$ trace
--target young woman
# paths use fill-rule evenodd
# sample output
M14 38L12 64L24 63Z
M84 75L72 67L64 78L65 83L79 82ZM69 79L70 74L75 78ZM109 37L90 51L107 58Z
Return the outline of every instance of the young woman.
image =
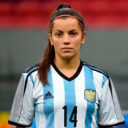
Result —
M86 34L84 21L81 15L75 10L71 9L70 5L66 4L60 4L57 8L52 15L49 25L49 39L48 44L45 51L43 59L39 64L28 69L23 73L17 89L13 104L9 121L10 124L17 126L17 128L23 128L31 126L33 117L35 117L36 128L75 128L73 127L82 128L97 128L99 127L112 128L112 126L124 122L124 119L121 113L119 104L114 87L112 83L111 79L108 74L80 60L80 49L82 44L84 44L86 38Z

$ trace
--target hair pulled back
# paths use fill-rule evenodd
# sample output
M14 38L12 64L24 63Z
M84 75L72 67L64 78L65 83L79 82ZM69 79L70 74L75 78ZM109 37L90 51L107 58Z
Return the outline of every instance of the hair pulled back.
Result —
M51 44L49 38L48 39L48 43L45 49L43 58L40 63L39 66L38 73L39 79L43 84L44 85L48 84L47 74L49 70L50 64L52 64L54 60L55 56L55 52L54 48ZM63 15L69 15L74 17L81 23L83 27L82 31L84 34L85 30L85 25L84 20L80 13L72 9L70 5L65 3L59 5L58 6L51 16L51 18L49 24L49 33L52 33L52 28L53 24L52 23L56 17ZM64 18L63 16L59 18Z

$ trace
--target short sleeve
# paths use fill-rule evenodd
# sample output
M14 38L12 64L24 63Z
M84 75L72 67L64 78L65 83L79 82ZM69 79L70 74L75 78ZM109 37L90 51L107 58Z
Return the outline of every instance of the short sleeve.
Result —
M22 75L16 91L14 99L12 106L12 107L8 123L12 125L17 126L27 127L31 126L33 118L34 112L33 94L33 84L31 80L27 74L28 73L23 73Z
M117 125L123 123L124 123L124 119L122 115L121 109L119 103L115 89L112 81L111 78L108 78L105 83L103 87L101 101L100 99L100 103L99 107L100 105L98 112L98 124L101 126L112 126Z

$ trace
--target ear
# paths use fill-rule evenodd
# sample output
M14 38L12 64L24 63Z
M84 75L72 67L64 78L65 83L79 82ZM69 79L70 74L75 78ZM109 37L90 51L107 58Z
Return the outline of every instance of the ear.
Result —
M50 32L49 35L48 34L50 42L53 47L52 35Z
M84 44L86 39L86 30L83 35L82 33L82 42L80 43Z

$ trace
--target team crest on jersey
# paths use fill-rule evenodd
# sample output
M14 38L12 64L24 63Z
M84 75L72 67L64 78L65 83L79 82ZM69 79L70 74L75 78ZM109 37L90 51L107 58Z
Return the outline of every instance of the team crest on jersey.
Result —
M91 102L95 102L96 100L96 91L91 89L85 89L84 92L84 98L89 101Z

